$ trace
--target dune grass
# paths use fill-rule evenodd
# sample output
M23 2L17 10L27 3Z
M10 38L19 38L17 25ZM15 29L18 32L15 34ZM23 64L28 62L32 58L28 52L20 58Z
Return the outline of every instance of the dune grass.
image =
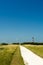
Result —
M12 58L14 54L15 50L17 46L9 45L3 46L5 45L1 45L0 48L0 65L10 65L10 64L12 60Z
M24 45L24 46L32 51L39 56L43 58L43 45Z

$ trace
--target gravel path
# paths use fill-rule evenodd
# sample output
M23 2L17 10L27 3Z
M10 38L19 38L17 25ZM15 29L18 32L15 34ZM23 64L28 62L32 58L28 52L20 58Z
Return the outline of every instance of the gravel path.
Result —
M40 57L33 53L33 52L22 46L20 46L21 55L24 61L24 64L27 65L43 65L43 58Z

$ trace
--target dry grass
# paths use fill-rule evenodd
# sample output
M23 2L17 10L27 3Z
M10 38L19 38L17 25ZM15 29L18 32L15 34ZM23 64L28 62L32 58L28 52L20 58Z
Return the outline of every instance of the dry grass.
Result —
M18 45L1 45L0 48L0 65L24 65L24 63L20 53L20 49Z
M18 46L15 52L12 60L11 65L24 65L23 59L22 59L19 46Z
M15 50L17 47L18 46L8 45L3 46L5 45L1 45L0 48L0 65L10 65L10 64L12 60L12 58L14 54Z
M24 46L32 51L36 54L43 58L43 45L24 45Z

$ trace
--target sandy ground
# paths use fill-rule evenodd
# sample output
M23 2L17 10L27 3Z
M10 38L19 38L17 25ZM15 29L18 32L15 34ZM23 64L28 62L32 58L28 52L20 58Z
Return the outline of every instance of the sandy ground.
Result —
M40 57L33 53L33 52L22 46L20 46L21 55L24 61L24 64L27 65L43 65L43 58Z

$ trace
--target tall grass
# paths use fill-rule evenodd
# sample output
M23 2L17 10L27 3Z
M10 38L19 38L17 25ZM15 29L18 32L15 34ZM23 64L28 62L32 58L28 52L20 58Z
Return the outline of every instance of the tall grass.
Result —
M22 59L19 46L17 45L1 45L0 48L0 65L24 65L23 59Z
M1 47L0 45L0 65L10 65L14 52L17 46L7 45L6 46L2 45Z

